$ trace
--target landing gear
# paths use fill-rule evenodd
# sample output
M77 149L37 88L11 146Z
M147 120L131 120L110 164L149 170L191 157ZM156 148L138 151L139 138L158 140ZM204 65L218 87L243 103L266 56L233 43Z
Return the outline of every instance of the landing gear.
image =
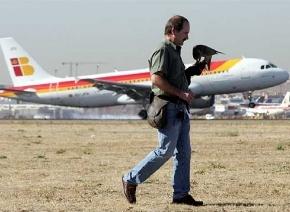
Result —
M253 102L250 102L248 106L251 108L253 108L257 105Z
M147 111L144 109L143 109L137 114L141 117L140 118L144 120L147 119Z
M146 120L147 118L147 110L149 106L150 102L152 102L153 98L153 93L151 92L144 100L143 98L142 105L143 107L138 114L138 115L142 120Z
M254 108L256 106L255 102L254 102L252 97L253 91L250 91L246 94L248 94L249 105L248 103L249 108Z
M256 105L256 103L254 102L252 97L253 91L249 91L244 93L243 94L244 99L248 99L248 103L249 101L248 106L250 108L254 108Z

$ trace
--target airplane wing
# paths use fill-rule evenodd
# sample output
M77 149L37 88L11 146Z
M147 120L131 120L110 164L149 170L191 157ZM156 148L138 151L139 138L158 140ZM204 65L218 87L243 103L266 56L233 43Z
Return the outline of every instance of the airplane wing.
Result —
M93 83L94 84L92 85L101 90L107 90L116 92L118 94L125 94L129 96L131 98L135 100L137 100L149 98L149 95L151 91L151 86L149 85L134 84L120 83L110 81L94 79L82 79L79 81L85 81Z
M2 91L13 92L15 95L20 96L35 96L36 94L36 92L35 91L25 90L21 90L7 87L3 85L0 85L0 91Z

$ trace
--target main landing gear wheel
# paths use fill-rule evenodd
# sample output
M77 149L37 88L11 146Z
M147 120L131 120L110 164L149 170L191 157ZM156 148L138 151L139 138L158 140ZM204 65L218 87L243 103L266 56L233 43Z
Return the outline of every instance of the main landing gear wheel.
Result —
M144 120L147 119L147 111L144 109L142 109L138 114L141 118L142 119Z

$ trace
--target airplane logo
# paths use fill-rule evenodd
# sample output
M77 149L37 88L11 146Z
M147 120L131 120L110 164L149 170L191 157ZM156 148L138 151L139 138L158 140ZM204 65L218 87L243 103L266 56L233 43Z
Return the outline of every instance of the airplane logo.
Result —
M18 58L11 58L10 61L14 71L14 73L16 77L27 76L33 75L34 71L34 69L29 63L29 59L26 57L20 57Z

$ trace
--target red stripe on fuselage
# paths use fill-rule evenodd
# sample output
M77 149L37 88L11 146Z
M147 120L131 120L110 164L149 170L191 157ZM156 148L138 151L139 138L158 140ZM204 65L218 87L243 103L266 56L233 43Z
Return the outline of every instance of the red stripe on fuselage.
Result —
M63 81L58 83L54 82L52 83L48 83L36 85L22 86L16 87L12 87L10 88L21 90L30 89L34 89L37 91L43 90L51 88L60 88L58 89L64 88L73 87L90 85L94 83L92 83L84 80L81 80L77 81L73 80L71 81ZM115 82L121 82L126 81L126 83L131 80L140 80L149 79L150 77L150 73L148 72L141 72L143 73L130 74L113 76L109 76L94 78L97 80L103 80Z
M218 67L226 62L226 60L221 60L223 61L217 61L211 62L210 69L210 71L215 69L218 68Z
M98 78L98 79L110 81L117 81L115 82L123 81L136 80L141 79L148 78L150 77L150 73L148 72L142 72L144 73L139 73L123 75L114 76L110 76Z

